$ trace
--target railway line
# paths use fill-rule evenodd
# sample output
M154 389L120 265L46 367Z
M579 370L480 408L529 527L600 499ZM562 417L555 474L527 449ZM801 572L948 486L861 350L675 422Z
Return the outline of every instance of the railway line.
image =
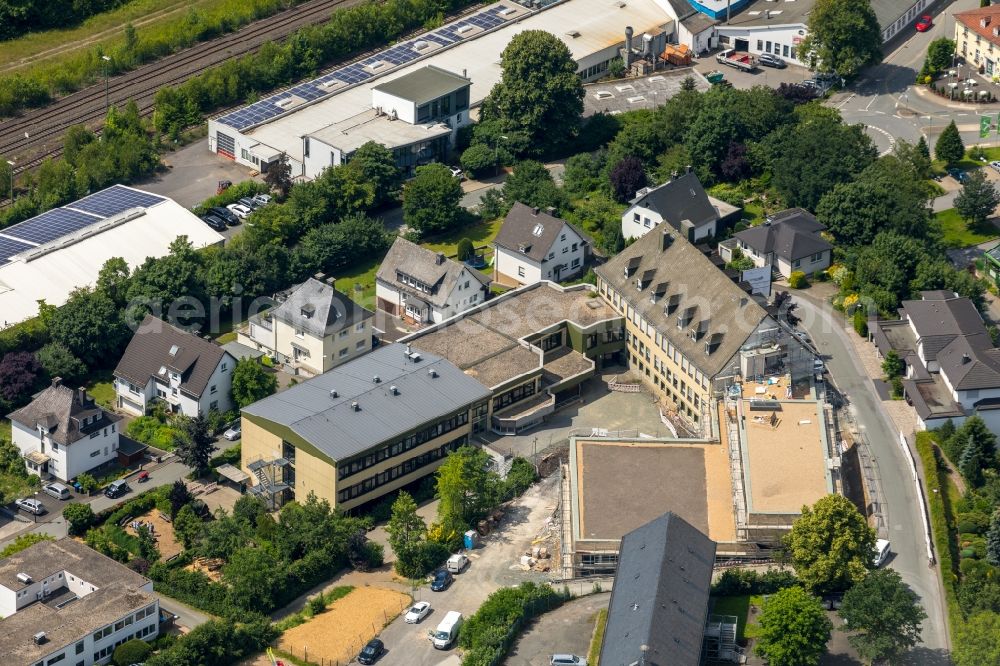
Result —
M263 44L284 38L299 28L324 22L335 9L360 4L366 0L313 0L278 14L252 23L233 33L190 47L108 80L106 92L104 81L59 99L45 107L28 111L20 116L0 122L0 154L16 162L16 173L31 168L46 158L61 153L63 135L69 126L82 124L92 127L99 125L105 114L106 103L120 104L134 99L143 115L152 112L154 95L161 88L181 83L210 67L257 50Z

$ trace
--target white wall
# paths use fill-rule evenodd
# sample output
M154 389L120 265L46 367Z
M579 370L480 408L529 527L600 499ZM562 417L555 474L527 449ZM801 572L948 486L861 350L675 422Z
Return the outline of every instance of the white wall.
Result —
M136 387L126 380L116 377L115 384L116 393L118 397L117 402L118 409L134 415L143 415L148 404L156 394L151 380L147 381L145 386ZM138 389L138 393L133 393L130 387L134 387Z
M416 125L416 107L411 101L391 95L383 91L377 90L372 90L372 107L375 108L381 107L384 112L388 114L395 110L398 118L412 125Z
M98 431L96 436L86 436L67 447L59 446L60 453L64 455L62 473L53 473L50 461L50 473L63 481L67 481L106 462L116 459L119 441L119 423L111 424Z
M327 167L340 165L342 161L342 156L340 150L314 137L308 137L309 154L303 157L303 175L310 179L317 178Z
M792 24L745 26L728 26L721 24L716 28L719 35L729 36L729 43L721 45L730 48L736 48L736 39L748 40L747 50L751 53L758 54L765 52L776 55L793 64L808 66L807 62L800 59L798 51L799 44L806 34L806 28L804 24ZM781 15L772 15L772 20L779 20ZM759 18L763 24L766 18L761 14ZM793 48L797 52L792 56ZM761 7L761 12L766 8Z
M587 246L582 237L568 225L565 225L560 235L554 242L541 267L542 279L560 281L569 279L583 271L585 264ZM555 274L554 267L563 265L565 266L559 274L558 279Z
M641 237L663 222L663 218L655 211L636 205L629 208L622 216L622 233L625 240ZM716 234L716 221L696 230L693 241L698 241ZM639 220L634 219L638 213Z
M4 586L0 585L0 618L3 618L13 614L16 610L16 592L13 590Z
M495 266L498 273L522 285L537 283L542 279L542 272L540 264L529 259L519 252L496 246L495 261Z
M236 359L227 352L222 358L212 375L201 398L194 407L197 411L193 413L184 412L190 416L207 415L214 403L218 403L214 407L217 411L224 412L232 408L231 384L233 370L236 364ZM213 385L216 390L212 392Z

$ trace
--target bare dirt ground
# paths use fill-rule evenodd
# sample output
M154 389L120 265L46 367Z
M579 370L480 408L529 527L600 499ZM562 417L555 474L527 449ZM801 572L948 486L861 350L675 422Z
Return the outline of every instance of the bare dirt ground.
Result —
M370 586L357 588L341 599L337 600L324 612L304 624L286 631L279 641L277 649L322 666L346 664L355 657L361 648L410 604L410 597L400 592L379 587Z
M125 531L133 536L137 535L136 524L144 524L152 526L156 544L162 559L166 560L180 553L183 549L181 544L176 539L173 527L170 521L164 519L156 508L125 525Z

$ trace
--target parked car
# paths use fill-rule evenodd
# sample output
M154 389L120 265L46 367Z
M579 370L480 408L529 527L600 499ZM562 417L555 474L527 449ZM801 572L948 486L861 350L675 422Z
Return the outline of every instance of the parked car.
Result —
M961 170L956 168L949 168L947 171L948 175L950 176L960 183L964 183L968 178L967 172Z
M553 654L550 659L550 666L587 666L587 662L584 658L570 654Z
M225 440L231 441L235 441L241 438L241 422L235 422L224 432L223 436Z
M876 555L872 565L876 568L880 567L885 561L890 553L890 541L883 539L877 539L875 544L876 550Z
M248 208L252 211L260 208L263 204L257 201L253 198L248 197L244 197L239 199L236 203L240 204Z
M225 231L227 227L226 223L218 217L210 214L206 214L201 217L202 221L204 222L213 229L217 231Z
M933 25L933 18L929 15L922 15L915 25L917 32L925 32L929 30Z
M459 553L458 554L454 554L449 557L446 563L446 568L449 573L460 573L470 561L465 554Z
M459 167L450 166L449 169L453 177L457 178L464 181L464 174L463 170Z
M15 500L15 504L19 510L25 511L34 515L40 515L46 512L44 505L38 500L30 498L20 498Z
M768 53L762 53L759 57L759 64L763 66L775 68L779 69L783 69L787 67L787 63L781 58L775 55Z
M814 358L813 365L814 372L821 373L825 371L825 363L822 359L818 358Z
M42 490L47 494L59 500L67 500L71 498L70 490L64 485L57 483L51 483L43 486Z
M262 206L269 204L272 200L271 196L267 194L256 194L251 200L258 202Z
M357 660L360 663L366 665L374 664L377 659L386 651L383 643L380 639L374 638L368 642L358 655Z
M234 204L229 204L226 208L239 218L244 219L252 213L252 209L242 204L238 203L232 203Z
M120 479L112 482L105 490L105 496L112 499L115 499L124 495L132 490L126 481Z
M213 214L221 219L230 226L235 226L240 223L240 219L231 211L223 207L213 207L209 209L209 213Z
M429 614L432 605L426 601L421 601L414 604L407 612L404 618L406 623L417 623Z
M448 571L443 569L435 572L431 585L431 590L437 592L446 590L451 585L454 580L453 575Z

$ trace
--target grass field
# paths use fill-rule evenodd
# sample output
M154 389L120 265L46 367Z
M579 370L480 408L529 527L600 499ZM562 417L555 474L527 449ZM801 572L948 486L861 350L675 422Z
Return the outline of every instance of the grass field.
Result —
M92 375L85 386L88 392L95 400L99 404L108 408L113 408L116 402L116 396L114 385L113 370L104 370Z
M457 255L457 244L463 238L469 238L477 249L490 245L496 236L503 222L503 218L488 222L483 222L469 226L435 237L426 239L421 245L436 252L442 252L447 256L453 258Z
M750 605L750 597L743 594L743 596L717 597L713 597L713 606L710 614L719 615L729 615L738 617L737 634L737 642L743 643L746 623Z
M970 229L966 221L959 215L955 209L948 209L935 214L935 218L941 226L943 241L947 247L958 248L979 244L998 237L1000 233L992 224L987 223L987 229Z
M595 624L587 659L588 666L598 666L600 652L605 632L607 621L608 609L602 609L595 615Z
M375 310L375 275L381 263L383 256L360 264L336 278L335 288L347 295L361 306Z

